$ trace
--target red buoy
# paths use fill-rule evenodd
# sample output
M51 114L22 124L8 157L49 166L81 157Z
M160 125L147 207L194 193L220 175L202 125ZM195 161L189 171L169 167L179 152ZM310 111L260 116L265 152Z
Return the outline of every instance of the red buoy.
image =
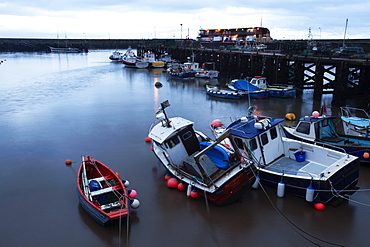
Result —
M169 180L172 176L170 174L166 174L164 178L166 179L164 180Z
M181 182L180 182L177 187L179 191L183 191L185 189L185 185Z
M218 119L216 119L212 121L211 126L214 128L222 127L223 125L222 121Z
M67 160L66 159L65 164L69 166L70 164L71 166L72 162L71 160Z
M194 188L190 193L190 197L195 198L199 197L198 196L198 193Z
M167 180L167 186L170 188L177 188L178 186L178 180L175 178L171 178Z
M147 142L151 142L152 140L152 138L148 137L146 137L145 140Z
M325 205L322 203L315 203L314 205L315 209L321 211L325 210Z

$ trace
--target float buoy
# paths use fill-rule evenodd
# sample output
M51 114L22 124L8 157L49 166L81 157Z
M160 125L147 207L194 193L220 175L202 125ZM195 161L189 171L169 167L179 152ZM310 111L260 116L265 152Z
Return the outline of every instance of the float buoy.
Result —
M175 178L171 178L167 180L167 186L170 188L177 188L179 183L177 179Z
M296 118L295 114L293 113L288 113L285 115L285 119L291 121L295 120Z
M181 182L180 182L177 187L179 191L183 191L185 189L185 185Z
M321 114L317 111L313 111L311 117L314 118L318 118L320 115Z
M69 166L70 164L71 166L72 162L71 160L67 160L66 159L65 164Z
M252 186L253 189L257 189L259 186L260 179L259 175L256 175L256 177L255 181Z
M280 197L284 197L285 189L285 185L281 180L278 184L277 192L277 196Z
M129 187L130 183L128 180L122 180L124 184L124 185L126 188Z
M325 205L322 203L315 203L314 205L315 209L319 210L320 211L326 210L325 209Z
M152 138L148 137L146 137L145 140L147 142L151 142L152 140Z
M155 86L158 87L162 87L162 83L157 81L156 83L155 81Z
M166 174L164 178L166 179L164 180L169 180L172 176L170 174Z
M194 188L190 193L190 197L195 198L199 197L198 196L198 193Z
M368 152L364 152L363 154L363 158L368 159L369 159L370 155Z
M221 120L217 119L216 119L212 121L211 126L214 128L218 128L223 126L223 124Z
M306 190L306 200L307 202L311 202L313 201L314 193L315 190L314 189L311 185L309 185Z
M135 199L137 196L137 191L135 190L130 190L128 191L128 195L131 199Z
M140 206L140 204L139 200L135 199L131 199L133 200L130 200L130 204L131 208L136 209Z

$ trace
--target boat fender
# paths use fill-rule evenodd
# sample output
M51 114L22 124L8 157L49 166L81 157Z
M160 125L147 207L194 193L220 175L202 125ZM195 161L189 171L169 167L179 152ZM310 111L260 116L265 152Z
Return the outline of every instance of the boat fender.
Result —
M187 194L186 192L187 197L189 197L192 190L192 186L189 184L187 188Z
M314 189L311 185L309 185L306 190L306 200L307 202L311 202L313 201L314 193L315 190Z
M256 177L255 181L252 186L253 189L258 189L259 185L260 179L259 175L256 175Z
M132 199L131 198L130 203L131 208L136 209L140 206L140 201L137 199Z
M285 185L281 180L278 184L277 191L277 196L281 198L282 197L284 197L285 189Z

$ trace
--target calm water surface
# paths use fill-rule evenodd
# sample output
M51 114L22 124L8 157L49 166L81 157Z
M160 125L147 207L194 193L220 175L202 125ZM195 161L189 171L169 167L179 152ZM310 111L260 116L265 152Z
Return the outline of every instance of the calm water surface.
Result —
M0 60L6 60L0 67L0 141L1 153L0 193L1 203L0 246L213 246L368 246L370 221L370 196L366 189L370 188L370 167L362 164L359 185L362 189L350 197L350 201L337 207L327 207L325 211L318 211L303 199L287 195L283 198L277 198L275 188L266 188L266 194L260 189L247 191L240 202L222 208L211 204L207 207L203 198L190 199L182 192L167 188L164 178L165 170L151 151L145 140L160 102L168 99L171 105L167 112L169 116L181 116L195 122L195 128L211 135L209 124L213 119L230 116L245 116L249 101L232 101L213 99L206 95L203 79L182 81L169 79L161 69L137 70L126 68L109 60L110 49L82 54L10 53L0 54ZM79 205L76 193L76 175L81 155L89 155L105 163L131 182L130 187L138 191L141 205L131 216L129 225L103 227L93 221ZM252 100L251 104L258 108L261 114L283 118L287 112L293 112L298 116L308 115L314 110L318 110L322 102L313 102L311 92L305 92L302 97L291 99ZM337 114L338 110L330 107L330 96L324 99L328 105L329 113ZM68 168L64 163L68 158L76 162ZM160 88L153 87L157 80L164 85ZM221 77L218 82L225 84Z

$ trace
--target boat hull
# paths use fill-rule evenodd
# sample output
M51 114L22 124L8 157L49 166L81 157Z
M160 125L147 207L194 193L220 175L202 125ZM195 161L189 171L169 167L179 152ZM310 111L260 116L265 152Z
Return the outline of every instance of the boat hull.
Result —
M267 169L260 169L258 173L262 184L274 188L278 188L278 184L282 181L285 185L285 192L300 197L305 198L307 193L307 189L310 185L315 190L313 199L314 198L314 202L329 203L335 198L345 194L352 194L356 188L359 176L359 161L353 161L353 162L342 168L329 178L312 179L308 178L297 177L286 174L282 177L281 173L272 172ZM344 190L354 190L351 192L344 192ZM333 193L334 190L337 193Z
M269 96L271 97L288 98L295 98L296 96L296 91L295 89L283 90L273 89L269 88Z

